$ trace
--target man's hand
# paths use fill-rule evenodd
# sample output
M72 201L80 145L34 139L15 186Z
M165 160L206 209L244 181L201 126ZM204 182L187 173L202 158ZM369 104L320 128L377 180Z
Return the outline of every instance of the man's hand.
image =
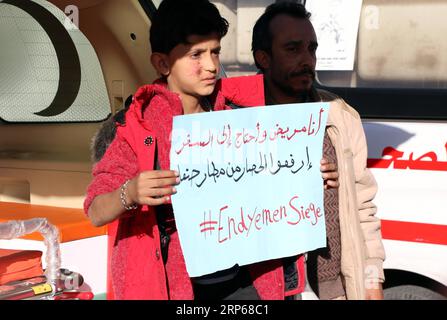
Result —
M383 300L384 298L382 285L383 284L379 283L375 286L378 288L370 289L366 289L366 300Z
M330 163L324 158L320 161L321 167L320 165L320 170L322 173L322 177L324 181L324 187L325 189L334 188L338 188L339 186L339 182L338 180L339 176L336 165L335 163Z

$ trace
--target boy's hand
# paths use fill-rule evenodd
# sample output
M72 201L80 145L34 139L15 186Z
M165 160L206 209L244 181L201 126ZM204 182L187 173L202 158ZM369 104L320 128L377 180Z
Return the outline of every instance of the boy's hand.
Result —
M320 165L320 170L322 173L322 177L324 180L324 189L334 188L338 188L339 187L339 183L338 178L339 176L336 165L335 163L330 163L324 158L320 161L321 167Z
M176 192L175 186L180 182L179 174L175 171L167 170L154 170L142 172L129 182L127 190L127 203L131 204L135 204L155 206L167 203L170 201L170 196Z

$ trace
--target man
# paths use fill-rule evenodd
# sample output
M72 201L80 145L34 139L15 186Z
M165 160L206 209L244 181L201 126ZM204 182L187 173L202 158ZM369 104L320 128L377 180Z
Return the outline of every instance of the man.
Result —
M384 281L383 262L385 256L381 236L380 220L375 217L376 207L372 202L377 190L376 182L370 172L366 167L367 149L365 137L360 118L357 112L337 96L314 88L317 44L316 34L309 19L310 15L302 5L290 2L283 2L270 5L256 23L253 31L252 48L254 58L257 66L264 75L264 83L266 104L284 104L308 102L332 101L323 146L323 157L338 164L340 188L336 189L325 189L324 194L328 247L308 253L306 264L309 283L320 299L383 299L382 281ZM298 272L289 259L284 259L284 266L286 287L296 286L297 280L305 277L304 272Z

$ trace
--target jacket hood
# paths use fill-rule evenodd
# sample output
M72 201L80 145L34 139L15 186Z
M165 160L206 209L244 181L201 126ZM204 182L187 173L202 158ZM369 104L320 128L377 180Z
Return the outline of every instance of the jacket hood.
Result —
M231 103L240 106L246 107L257 106L261 106L265 105L263 75L257 75L253 76L245 76L230 78L223 78L218 80L213 94L207 97L214 110L217 111L226 109L226 105ZM134 113L140 123L144 123L144 116L146 108L150 105L154 97L158 97L166 102L164 105L167 109L164 111L174 116L183 115L183 108L179 94L173 92L168 90L166 81L162 79L156 79L152 85L144 85L138 89L134 96L132 104L129 111Z
M141 86L134 95L133 102L129 108L127 114L135 117L139 123L148 129L146 124L145 117L146 110L149 105L157 100L161 100L165 103L162 103L164 112L173 116L179 115L183 115L183 108L179 95L167 89L166 83L159 79L154 82L153 84Z

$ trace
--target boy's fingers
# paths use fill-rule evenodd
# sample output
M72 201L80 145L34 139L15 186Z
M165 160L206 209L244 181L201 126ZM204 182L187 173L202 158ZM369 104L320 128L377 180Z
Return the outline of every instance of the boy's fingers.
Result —
M176 177L172 178L165 178L155 179L150 182L150 186L154 188L171 186L176 185L180 183L180 178Z
M169 202L170 200L171 199L167 196L159 198L147 198L146 202L145 200L144 203L145 204L151 206L156 206L164 204Z
M176 171L170 170L154 170L150 171L145 171L143 174L145 178L167 178L178 177L179 175L180 174Z
M162 197L166 195L171 195L176 193L177 192L176 188L168 186L165 186L161 188L146 188L145 190L141 190L141 191L138 196L138 200L142 203L148 198L158 198Z
M176 189L174 188L158 188L154 189L151 189L149 194L148 196L150 197L157 198L169 195L176 193Z

